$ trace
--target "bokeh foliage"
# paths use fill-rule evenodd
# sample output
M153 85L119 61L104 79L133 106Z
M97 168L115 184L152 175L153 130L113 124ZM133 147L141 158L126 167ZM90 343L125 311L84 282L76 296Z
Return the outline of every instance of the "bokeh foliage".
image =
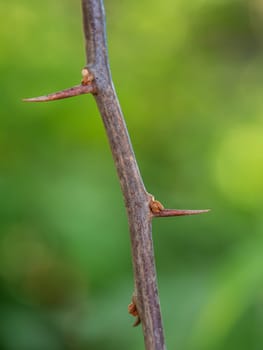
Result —
M147 189L168 207L185 208L212 208L211 214L198 217L162 219L154 220L153 231L163 315L169 349L192 350L261 350L263 346L263 198L263 26L263 7L260 0L174 0L106 1L109 50L112 72ZM44 94L79 83L81 69L85 63L80 5L78 1L1 0L0 63L1 81L0 158L0 347L5 350L143 349L141 330L130 327L133 321L126 313L133 286L128 229L122 198L102 124L92 97L83 96L73 99L47 104L23 104L20 98Z

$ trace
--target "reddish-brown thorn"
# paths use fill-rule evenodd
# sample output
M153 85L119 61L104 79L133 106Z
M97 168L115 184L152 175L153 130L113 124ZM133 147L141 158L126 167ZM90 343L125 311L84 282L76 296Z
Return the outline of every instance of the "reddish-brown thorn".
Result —
M181 216L196 215L206 213L210 211L210 209L200 210L187 210L181 209L183 210L177 209L164 209L160 211L153 213L154 217L166 217Z
M43 96L36 97L23 99L23 101L28 102L46 102L51 101L68 98L70 97L77 96L82 94L95 93L95 88L94 84L90 83L91 84L83 85L84 84L79 85L63 90Z

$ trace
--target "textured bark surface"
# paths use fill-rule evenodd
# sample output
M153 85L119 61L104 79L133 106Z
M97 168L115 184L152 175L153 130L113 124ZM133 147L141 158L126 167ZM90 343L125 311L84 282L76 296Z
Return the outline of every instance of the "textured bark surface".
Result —
M83 0L82 2L84 29L86 44L87 68L94 77L94 81L96 88L95 98L105 127L121 186L128 216L132 249L132 256L134 273L136 306L142 323L146 349L150 350L161 350L165 349L164 339L157 285L154 258L154 254L152 240L152 228L151 223L152 217L152 213L149 206L152 198L145 189L134 154L121 109L113 84L111 77L107 52L104 11L102 0Z

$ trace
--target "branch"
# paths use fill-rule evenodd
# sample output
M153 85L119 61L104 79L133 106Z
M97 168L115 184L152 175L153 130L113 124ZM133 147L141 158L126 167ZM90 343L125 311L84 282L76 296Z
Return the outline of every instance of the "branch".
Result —
M146 350L161 350L165 349L164 337L163 330L156 278L152 237L151 217L149 205L151 197L145 189L134 154L118 99L116 95L110 73L108 62L105 27L104 10L102 0L82 0L84 28L86 43L87 67L94 75L97 91L95 98L102 117L109 141L122 190L127 211L128 217L132 249L132 255L135 285L134 299L143 328L145 343Z
M131 303L128 308L129 312L138 318L134 325L142 324L146 350L166 350L162 323L153 248L152 235L152 218L157 217L189 215L207 212L209 210L199 210L195 211L164 209L161 203L155 200L146 190L138 167L124 119L111 77L107 49L103 0L82 0L82 6L87 63L82 72L83 77L81 85L52 94L25 100L31 102L49 101L74 96L85 93L93 93L105 127L119 179L127 211L131 241L135 288Z

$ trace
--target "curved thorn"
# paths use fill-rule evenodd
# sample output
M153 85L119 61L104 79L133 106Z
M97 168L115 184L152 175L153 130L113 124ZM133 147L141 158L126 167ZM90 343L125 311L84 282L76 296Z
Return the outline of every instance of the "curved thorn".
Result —
M183 210L177 209L164 209L157 213L154 213L153 217L166 217L181 216L196 215L206 213L210 211L210 209L200 210L187 210L181 209Z
M77 96L82 94L95 93L95 88L94 84L89 84L87 85L79 85L63 90L53 93L43 96L36 97L23 99L24 102L46 102L51 101L68 98L70 97Z

